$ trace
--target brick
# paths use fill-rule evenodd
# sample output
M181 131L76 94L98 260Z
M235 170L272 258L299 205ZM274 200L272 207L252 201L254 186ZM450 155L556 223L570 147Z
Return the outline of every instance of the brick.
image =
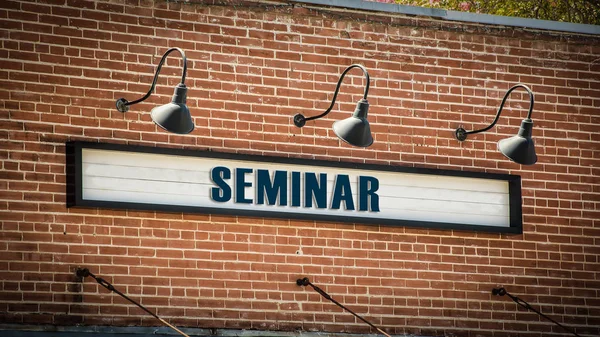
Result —
M184 326L192 326L361 333L373 332L310 289L296 287L295 280L303 275L395 334L494 336L539 336L550 331L546 324L523 324L515 321L532 321L531 313L518 312L511 302L490 301L489 289L501 284L514 293L536 296L540 306L592 336L599 328L587 324L598 310L596 272L598 263L598 159L600 93L597 38L569 33L569 42L552 33L525 31L515 37L509 28L371 13L349 12L342 17L306 8L223 7L206 0L202 4L138 1L45 0L38 2L6 1L0 5L5 40L0 56L0 137L2 141L0 189L0 273L4 281L0 320L13 324L108 324L99 315L111 315L111 324L155 326L155 321L123 306L110 306L116 299L94 295L105 290L87 281L81 289L85 302L65 306L78 298L69 293L75 284L74 267L89 265L166 316L194 316L200 319L168 319ZM64 142L82 140L393 165L517 174L522 177L524 235L515 236L470 232L202 214L84 208L65 208ZM327 109L340 72L353 62L365 65L371 74L370 117L375 145L359 150L340 143L330 129L335 114L297 130L289 119L300 110L311 116ZM137 98L147 91L161 54L170 46L182 47L188 56L188 104L197 124L193 135L174 135L158 130L147 113L156 103L168 100L181 73L180 59L170 58L162 70L155 95L123 116L113 108L117 97ZM527 167L508 162L496 150L496 142L513 132L526 111L527 94L513 94L495 128L459 144L451 135L458 124L472 130L490 123L505 90L518 81L530 85L536 94L534 135L540 163ZM344 81L334 111L352 111L363 90L363 77L353 71Z

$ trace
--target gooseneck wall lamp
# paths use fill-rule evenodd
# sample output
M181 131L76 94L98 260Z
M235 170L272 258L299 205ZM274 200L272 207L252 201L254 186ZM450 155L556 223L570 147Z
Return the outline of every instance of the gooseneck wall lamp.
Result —
M344 76L353 68L360 68L363 72L366 79L366 83L363 98L358 101L357 106L352 116L340 121L336 121L333 125L333 129L337 137L353 146L362 147L367 147L371 145L373 141L367 116L369 104L367 98L369 88L370 78L367 70L362 65L354 64L346 69L341 75L336 87L331 104L325 112L317 116L307 117L301 114L296 114L293 119L294 123L297 127L303 127L307 121L321 118L327 115L333 109Z
M160 71L168 55L174 51L178 51L181 55L183 59L183 68L181 82L175 88L171 103L156 107L151 112L151 118L160 127L170 132L180 134L189 134L195 127L188 108L186 104L187 88L184 83L187 69L187 60L184 52L179 48L170 48L165 53L159 63L151 86L145 96L133 101L128 101L124 98L121 98L116 101L116 106L119 111L124 113L128 111L130 106L141 102L147 99L155 88Z
M497 123L505 103L511 92L518 88L524 88L529 94L530 100L530 104L527 118L522 121L520 129L516 136L499 141L498 146L499 151L512 161L524 165L534 165L537 161L537 157L532 136L533 121L530 119L534 104L534 95L530 88L522 84L517 84L509 89L506 93L501 103L494 120L490 125L482 129L473 131L467 131L461 127L455 130L455 137L460 141L466 141L468 134L474 134L486 131L490 129Z

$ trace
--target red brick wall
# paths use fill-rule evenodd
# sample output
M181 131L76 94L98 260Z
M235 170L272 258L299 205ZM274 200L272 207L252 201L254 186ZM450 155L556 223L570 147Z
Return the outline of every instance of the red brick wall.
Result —
M236 7L202 2L186 4L156 0L41 0L37 2L0 0L0 160L0 320L5 323L71 325L160 325L151 317L88 279L82 285L73 274L77 267L87 267L179 327L294 330L359 333L373 331L311 290L295 286L296 278L306 276L344 304L393 334L477 336L556 336L568 334L504 297L491 297L490 288L503 286L560 322L575 327L580 334L600 334L600 38L575 34L446 22L432 19L275 3L238 2ZM65 141L82 140L384 164L517 174L522 176L524 234L514 235L194 214L66 208ZM169 46L185 49L188 59L188 102L197 128L189 135L171 135L154 126L147 110L168 101L181 72L179 56L170 56L158 82L157 93L123 115L114 108L116 98L138 99L147 91L159 59ZM371 72L370 115L375 144L363 150L340 143L330 128L332 121L348 117L362 93L363 78L358 69L346 78L334 113L299 130L290 121L295 112L315 115L327 109L339 74L351 63L362 63ZM535 91L534 136L540 161L535 166L521 166L505 159L496 149L496 141L515 134L529 104L525 94L514 92L496 128L461 143L453 139L453 130L462 124L468 131L489 125L506 90L520 81Z

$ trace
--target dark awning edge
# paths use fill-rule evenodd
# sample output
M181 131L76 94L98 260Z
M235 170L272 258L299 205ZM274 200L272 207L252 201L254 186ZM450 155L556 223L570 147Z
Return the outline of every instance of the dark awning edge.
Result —
M7 337L121 337L160 336L179 336L169 328L164 326L156 327L125 327L103 326L61 326L6 324L0 324L0 336ZM298 331L277 331L255 330L231 329L212 329L190 328L180 327L184 332L192 337L382 337L377 333L365 334L341 333L314 332Z

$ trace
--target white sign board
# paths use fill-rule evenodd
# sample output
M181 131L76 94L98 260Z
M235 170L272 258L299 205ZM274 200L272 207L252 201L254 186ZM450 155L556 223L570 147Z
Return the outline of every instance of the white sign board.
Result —
M232 215L308 219L359 223L477 230L521 233L521 210L520 177L515 176L456 171L408 168L360 164L267 157L92 143L71 143L74 165L72 206L127 208L152 210L212 213Z

